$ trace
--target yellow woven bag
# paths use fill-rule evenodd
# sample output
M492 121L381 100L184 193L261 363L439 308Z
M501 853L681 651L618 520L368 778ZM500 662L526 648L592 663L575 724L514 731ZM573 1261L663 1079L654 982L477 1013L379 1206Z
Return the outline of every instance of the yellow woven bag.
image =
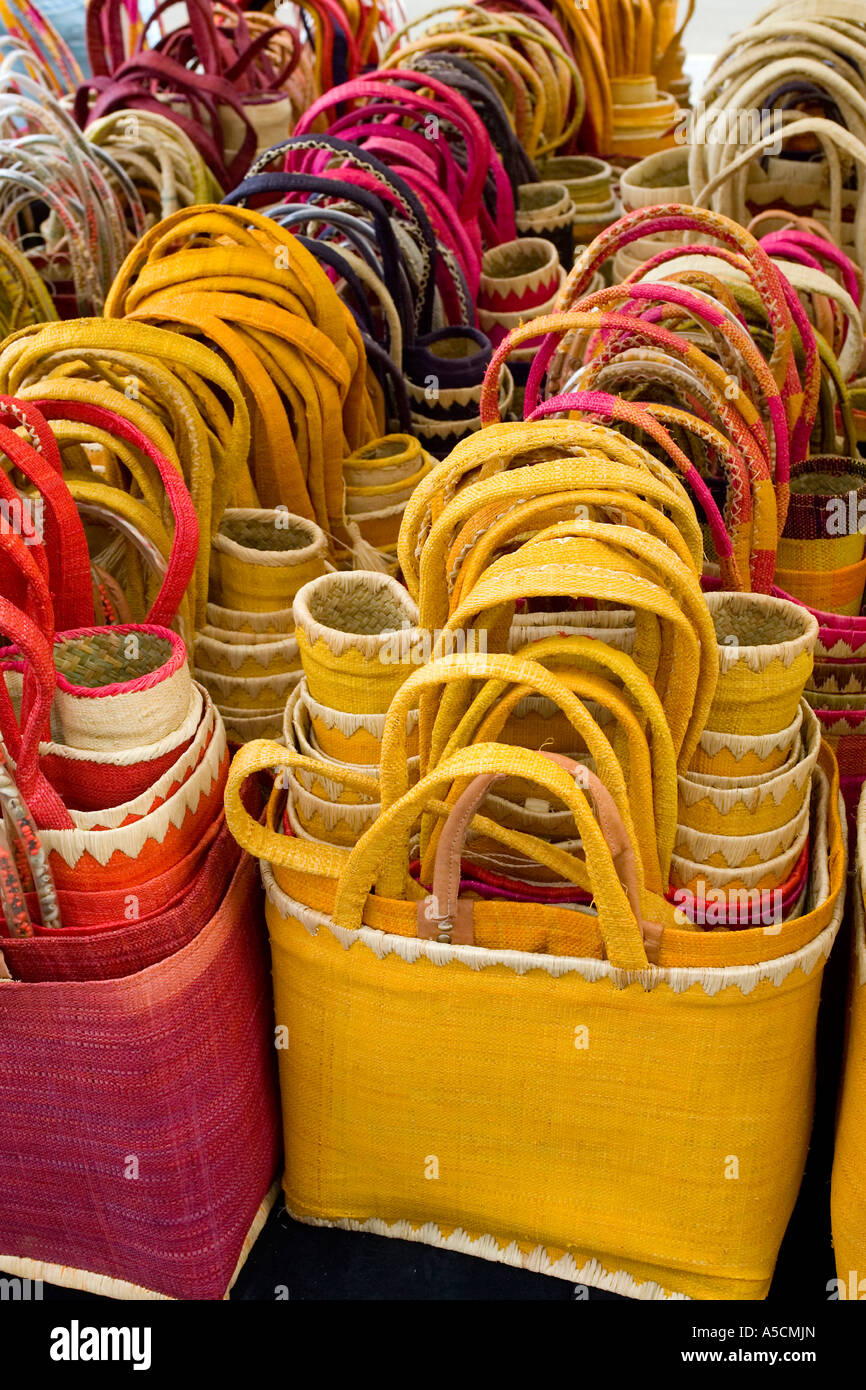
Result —
M293 1046L279 1055L286 1131L286 1204L295 1218L423 1241L644 1298L764 1297L800 1181L811 1125L815 1022L823 963L837 930L842 908L838 816L831 804L832 888L814 914L780 930L786 948L804 932L800 945L769 964L758 964L760 950L779 950L779 940L760 930L721 934L681 931L649 891L635 894L624 827L610 801L595 821L574 775L537 754L481 743L456 753L381 815L350 854L314 848L315 860L300 857L290 841L239 813L239 787L253 769L282 755L273 745L251 745L234 762L227 791L228 823L249 848L276 862L265 868L278 1023L288 1027ZM506 902L457 902L454 870L467 824L483 821L474 811L496 775L522 775L572 811L580 831L598 916ZM414 823L456 779L472 781L441 836L432 897L416 885L394 899L369 891L385 859L403 855ZM671 939L679 968L648 965L646 952L665 954ZM578 860L562 855L574 882Z
M861 795L857 817L857 844L853 886L853 933L845 1062L838 1116L831 1188L832 1232L838 1283L837 1296L841 1299L862 1299L866 1288L866 1174L863 1161L863 1135L866 1112L866 933L864 929L864 866L866 862L866 795Z

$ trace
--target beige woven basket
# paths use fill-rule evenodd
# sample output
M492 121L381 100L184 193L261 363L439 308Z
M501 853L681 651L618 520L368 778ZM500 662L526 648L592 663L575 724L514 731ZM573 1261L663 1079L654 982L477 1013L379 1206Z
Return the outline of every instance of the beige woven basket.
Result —
M171 641L154 633L107 628L78 637L67 637L55 643L54 656L57 673L79 690L90 691L155 675L165 666L167 674L147 687L106 695L79 694L56 687L52 709L52 737L68 747L114 754L168 738L180 727L188 713L192 696L192 677L186 660L175 668L176 654Z

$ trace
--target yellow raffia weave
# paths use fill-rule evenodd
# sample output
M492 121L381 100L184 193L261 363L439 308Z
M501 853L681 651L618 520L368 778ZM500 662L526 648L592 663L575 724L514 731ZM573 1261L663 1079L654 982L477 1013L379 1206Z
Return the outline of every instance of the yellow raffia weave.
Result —
M857 820L857 853L854 886L854 935L851 969L848 1028L843 1082L838 1117L831 1189L832 1232L840 1297L862 1299L866 1289L866 1245L866 1165L864 1161L864 1135L866 1131L866 935L864 931L864 867L866 863L866 795L861 795Z

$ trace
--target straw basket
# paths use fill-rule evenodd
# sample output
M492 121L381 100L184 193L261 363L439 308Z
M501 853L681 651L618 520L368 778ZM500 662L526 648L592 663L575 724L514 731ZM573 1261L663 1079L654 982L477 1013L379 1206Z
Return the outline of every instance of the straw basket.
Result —
M376 572L330 573L305 585L296 596L294 607L297 641L310 695L319 703L350 714L384 714L395 692L412 671L412 653L419 636L417 607L403 587L390 577Z
M707 727L718 732L753 735L782 732L794 721L812 669L813 652L818 632L818 621L807 610L792 603L766 595L713 592L705 595L719 644L719 680L707 720Z
M293 515L283 508L269 509L227 509L213 540L212 573L222 605L235 610L259 613L284 609L290 606L298 589L311 579L324 573L328 547L326 534L311 521Z

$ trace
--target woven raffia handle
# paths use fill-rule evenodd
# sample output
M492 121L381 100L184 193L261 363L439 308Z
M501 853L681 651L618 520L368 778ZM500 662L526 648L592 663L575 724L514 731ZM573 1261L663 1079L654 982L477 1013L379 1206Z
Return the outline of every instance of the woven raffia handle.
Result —
M193 501L180 473L155 447L145 434L118 414L102 407L72 401L43 400L35 403L45 418L75 420L105 429L142 451L159 473L174 519L175 527L166 571L158 594L146 619L147 623L169 627L175 617L192 579L198 555L199 533L198 521Z
M587 871L608 959L612 965L629 970L645 969L648 963L644 934L656 941L662 932L659 926L646 929L639 921L614 864L612 852L575 776L542 754L522 750L519 775L538 784L563 803L574 816L586 856L585 863L575 860L575 875ZM400 801L382 813L354 847L339 882L333 912L334 923L346 930L358 930L362 925L362 914L372 885L378 877L385 849L395 843L404 844L412 826L442 791L457 779L515 775L514 748L497 744L478 744L457 753L423 778ZM614 851L620 858L625 852L625 826L615 834ZM633 857L636 876L639 867ZM642 899L638 884L637 899Z
M73 829L73 823L59 795L45 778L39 766L39 744L46 731L56 682L56 678L51 641L29 617L14 605L0 597L0 634L14 645L3 650L0 668L22 670L24 676L20 726L15 717L13 706L4 680L0 679L0 736L16 762L16 781L21 794L41 826L54 829Z
M475 813L490 790L506 774L487 774L475 778L459 797L441 830L434 865L431 894L418 908L418 936L449 944L473 944L473 902L459 898L462 858L467 830ZM567 756L543 751L542 756L571 774L577 786L589 794L594 804L599 826L613 864L640 931L650 959L657 959L661 925L644 921L636 855L611 793L590 769Z
M48 559L48 572L53 584L54 618L59 629L81 626L93 620L93 610L87 541L74 501L62 476L62 463L58 446L45 418L30 404L0 395L0 450L36 489L47 512L43 541ZM16 495L4 476L0 478L0 491L11 505L16 503ZM24 427L28 438L23 438L13 431ZM16 504L22 508L26 503L23 499Z

